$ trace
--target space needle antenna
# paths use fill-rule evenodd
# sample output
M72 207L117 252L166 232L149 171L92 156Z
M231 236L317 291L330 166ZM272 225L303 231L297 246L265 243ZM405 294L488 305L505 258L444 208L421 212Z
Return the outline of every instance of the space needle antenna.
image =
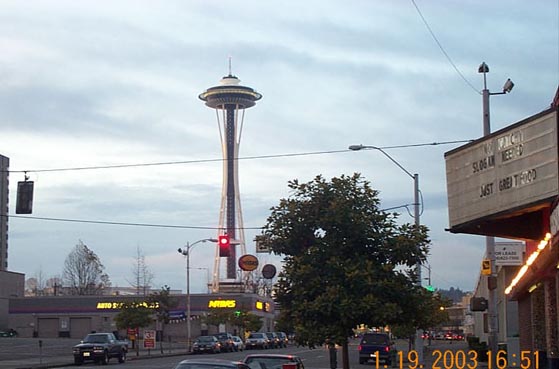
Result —
M232 58L230 55L228 59L229 69L229 76L232 76Z

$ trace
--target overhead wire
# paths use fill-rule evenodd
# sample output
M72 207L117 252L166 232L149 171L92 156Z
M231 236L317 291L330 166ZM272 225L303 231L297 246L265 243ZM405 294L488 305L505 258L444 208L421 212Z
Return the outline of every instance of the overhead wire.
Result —
M475 87L462 73L458 68L446 51L431 28L415 1L416 0L411 0L411 1L418 13L424 24L441 51L448 61L452 66L459 76L463 79L465 83L477 93L481 95L483 93Z
M12 215L14 214L4 215L0 214L0 217L16 218L36 220L66 222L77 223L96 224L126 226L161 228L188 229L219 230L219 227L211 226L198 226L178 225L126 222L94 220L30 216ZM163 165L171 165L201 163L223 161L227 159L203 159L199 160L192 160L165 162L130 164L83 167L61 168L44 169L8 171L10 173L18 173L22 172L26 174L32 172L58 172L63 171L86 170L109 169L132 167L141 167ZM335 150L312 152L269 155L254 156L239 158L235 160L244 160L265 159L283 157L291 157L315 155L339 153L354 152L348 148L343 150ZM413 144L389 146L379 146L380 149L392 149L442 145L470 142L474 140L457 140L453 141L449 141ZM386 211L402 208L406 208L408 213L413 217L408 206L416 204L406 204L379 210ZM236 229L255 230L263 229L263 227L243 227ZM421 199L421 213L423 213L423 196L420 191Z
M0 172L17 173L36 173L53 172L74 171L128 168L171 165L193 164L217 162L222 162L228 159L221 158L207 159L186 160L162 162L104 165L100 165L79 167L54 168L44 169L9 170L0 170ZM341 150L334 150L310 152L277 154L241 157L234 159L239 161L244 160L249 160L294 157L319 155L339 153L353 152L353 150L347 149ZM409 148L427 146L432 146L472 142L474 140L458 140L426 143L386 146L379 146L380 149L388 149Z

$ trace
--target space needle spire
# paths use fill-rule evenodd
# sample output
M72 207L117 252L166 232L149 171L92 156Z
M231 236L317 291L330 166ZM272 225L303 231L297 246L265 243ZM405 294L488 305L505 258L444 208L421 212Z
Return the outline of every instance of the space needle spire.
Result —
M231 73L231 58L229 58L229 74L221 79L219 85L209 88L198 96L205 104L205 105L216 110L217 119L223 156L223 176L222 193L218 227L218 236L227 235L231 241L227 257L220 254L220 246L216 245L216 252L212 282L212 292L219 292L220 276L220 262L222 258L226 258L226 280L236 280L237 245L243 255L246 250L238 177L238 156L245 109L252 107L263 96L251 88L240 85L240 80Z

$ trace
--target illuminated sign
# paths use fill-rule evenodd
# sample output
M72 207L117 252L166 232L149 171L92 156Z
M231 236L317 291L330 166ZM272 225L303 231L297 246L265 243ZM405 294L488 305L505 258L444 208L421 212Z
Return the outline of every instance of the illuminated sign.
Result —
M271 311L271 305L269 302L257 301L256 300L255 308L262 311L269 312Z
M132 302L128 303L124 302L98 302L96 308L99 310L104 310L121 309L128 304L132 307L142 307L151 309L155 309L159 308L159 302L150 302L144 301L142 302Z
M236 300L210 300L208 304L208 308L235 308L236 306Z

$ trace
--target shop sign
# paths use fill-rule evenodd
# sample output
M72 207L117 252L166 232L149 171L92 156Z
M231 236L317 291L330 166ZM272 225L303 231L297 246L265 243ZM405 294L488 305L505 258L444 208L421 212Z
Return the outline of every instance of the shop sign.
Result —
M254 255L246 254L239 258L238 263L239 267L244 271L254 271L258 266L258 260Z
M236 300L210 300L208 304L208 308L235 308L236 306Z
M448 201L449 221L451 228L458 227L467 223L550 199L559 194L557 133L557 112L553 111L530 120L523 121L496 132L490 136L451 151L445 154Z
M504 266L523 265L523 255L525 247L524 242L496 242L495 245L495 265L500 266Z
M96 308L99 310L115 310L120 309L127 304L128 304L135 307L143 307L151 309L156 309L160 306L158 302L151 302L143 301L141 302L128 302L130 303L124 302L98 302Z
M255 308L258 310L266 312L269 312L271 308L271 304L269 302L265 302L261 301L257 300L259 301L256 301Z

